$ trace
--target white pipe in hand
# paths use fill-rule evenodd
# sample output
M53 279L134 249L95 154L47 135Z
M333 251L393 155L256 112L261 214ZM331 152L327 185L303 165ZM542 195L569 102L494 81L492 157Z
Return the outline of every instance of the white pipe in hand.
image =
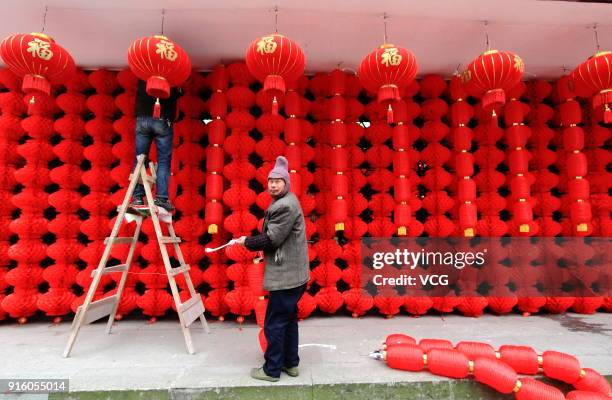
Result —
M236 243L236 241L235 239L231 239L229 242L221 246L214 248L205 248L205 252L208 253L214 252L222 249L228 246L232 245Z

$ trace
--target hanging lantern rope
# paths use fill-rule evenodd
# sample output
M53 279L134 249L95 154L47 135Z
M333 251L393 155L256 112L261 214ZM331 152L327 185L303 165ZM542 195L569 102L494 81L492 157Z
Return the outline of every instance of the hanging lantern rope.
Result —
M598 400L608 399L612 394L610 386L606 379L595 370L581 367L577 358L569 354L553 351L546 351L539 355L532 347L504 345L497 350L487 343L463 341L454 346L450 341L438 339L423 339L418 343L408 335L394 334L387 337L382 348L370 354L372 358L385 361L390 368L416 372L421 371L427 368L432 374L449 378L462 379L472 375L477 381L486 385L501 393L514 393L517 400ZM571 392L566 396L556 388L530 378L519 378L517 374L536 375L541 370L545 376L574 386L577 390Z
M278 33L278 8L276 5L274 9L275 15L275 30L273 34L266 35L255 39L247 49L245 58L247 66L251 74L263 83L263 90L272 96L272 104L271 111L273 115L278 115L279 101L278 97L285 94L287 83L296 81L303 75L305 67L305 56L300 46L290 39Z
M361 62L358 73L361 84L369 91L373 93L377 93L377 102L387 108L387 121L389 124L394 123L393 110L391 103L401 99L401 92L414 80L418 69L415 56L409 51L401 47L391 44L387 42L387 21L388 17L386 13L383 14L384 34L384 43L376 50L367 55Z

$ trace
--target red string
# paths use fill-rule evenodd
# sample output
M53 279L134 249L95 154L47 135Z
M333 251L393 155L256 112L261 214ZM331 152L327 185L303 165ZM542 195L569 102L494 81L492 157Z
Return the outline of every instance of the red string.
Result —
M422 351L427 352L431 349L437 348L448 349L453 349L453 346L451 342L447 340L437 339L423 339L419 342L419 346L424 350Z
M411 337L407 335L401 334L391 334L386 338L385 345L390 346L388 345L404 343L411 344L415 344L416 346L416 341Z
M565 382L573 385L580 377L581 368L578 360L573 356L563 353L552 351L547 351L543 353L543 367L544 373L547 377Z
M573 391L568 393L566 397L567 400L605 400L609 399L609 397L596 393L584 391Z
M584 368L585 376L574 384L575 388L581 391L591 391L596 392L603 395L608 395L610 392L610 386L607 380L602 375L595 371L589 368Z
M512 393L518 378L516 371L510 366L502 361L492 358L481 357L474 360L474 376L477 381L486 385L498 391L498 392L507 394Z
M467 377L469 370L469 360L464 354L457 350L451 349L445 349L435 348L427 351L427 364L428 368L433 374L452 378L457 378L459 379Z
M533 375L537 374L539 366L538 363L538 355L532 348L525 346L520 346L504 345L499 348L500 359L512 367L517 373Z
M477 381L505 394L514 392L517 400L603 400L612 398L612 389L606 379L596 371L589 369L582 369L577 358L569 354L553 351L545 351L540 358L532 347L504 345L497 352L487 343L462 341L454 347L450 341L439 339L421 339L418 346L412 337L401 334L388 335L385 343L386 349L382 354L389 367L402 370L417 372L427 368L432 374L458 379L465 378L471 373ZM558 389L531 378L518 378L518 374L537 374L540 368L547 377L574 385L577 390L569 392L566 396Z
M423 357L424 353L420 347L414 344L404 344L397 347L397 350L389 353L387 359L387 363L391 368L416 372L423 370L425 365Z
M495 351L493 347L487 343L475 342L462 341L456 345L456 349L460 351L466 355L470 360L474 360L479 357L495 358Z
M563 393L557 389L549 385L543 383L532 378L521 378L521 387L516 394L516 400L565 400Z

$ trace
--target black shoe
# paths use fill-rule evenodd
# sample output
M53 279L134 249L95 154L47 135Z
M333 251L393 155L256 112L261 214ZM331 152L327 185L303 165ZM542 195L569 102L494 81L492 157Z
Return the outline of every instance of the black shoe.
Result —
M144 206L144 202L142 197L133 197L130 206L135 207L140 207Z
M155 205L164 209L169 212L174 211L174 206L170 203L169 199L161 198L156 198L154 202Z
M274 377L267 375L263 369L263 367L259 367L261 368L252 368L250 374L251 377L255 379L268 381L271 382L278 382L280 378L278 377Z

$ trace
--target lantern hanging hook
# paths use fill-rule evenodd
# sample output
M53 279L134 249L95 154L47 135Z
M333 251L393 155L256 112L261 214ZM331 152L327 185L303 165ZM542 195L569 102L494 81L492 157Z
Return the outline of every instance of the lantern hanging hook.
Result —
M453 75L458 76L459 74L459 68L460 68L462 63L458 63L458 64L453 74Z
M164 35L164 31L165 17L165 9L162 9L161 16L162 14L161 25L161 35Z
M278 33L278 7L276 4L274 8L275 16L275 33Z
M45 6L45 10L43 16L43 25L41 31L41 33L44 33L46 26L46 19L48 10L48 6L46 4Z
M490 43L488 31L488 27L487 29L489 23L487 20L483 20L485 21L482 21L484 29L485 37L485 51L489 51L490 49Z
M384 44L387 44L388 40L387 27L387 21L389 18L386 12L384 13L383 14L384 33Z
M598 36L598 32L597 27L598 29L598 24L596 23L595 22L592 26L593 31L597 50L597 53L599 53L601 49Z

